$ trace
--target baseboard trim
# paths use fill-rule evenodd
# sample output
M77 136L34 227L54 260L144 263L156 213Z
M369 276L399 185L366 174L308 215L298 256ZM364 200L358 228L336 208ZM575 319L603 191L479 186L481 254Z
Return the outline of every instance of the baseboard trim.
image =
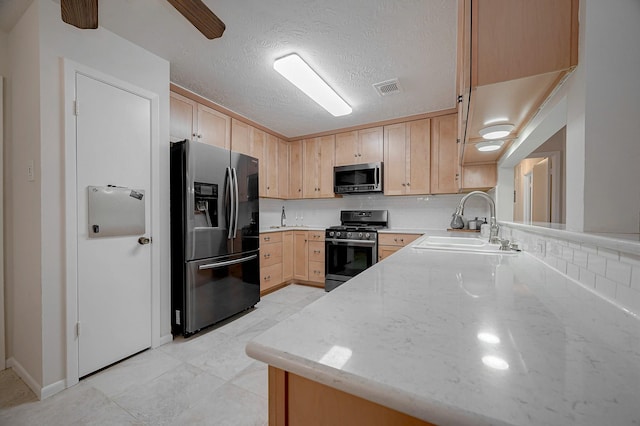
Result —
M7 368L12 368L14 371L25 383L34 393L41 401L42 397L42 388L38 383L15 358L11 357L6 360Z
M66 389L66 382L63 378L63 380L58 381L46 386L42 388L40 399L43 400L65 389Z
M172 334L168 334L160 337L158 347L168 343L172 342L173 338L173 336Z

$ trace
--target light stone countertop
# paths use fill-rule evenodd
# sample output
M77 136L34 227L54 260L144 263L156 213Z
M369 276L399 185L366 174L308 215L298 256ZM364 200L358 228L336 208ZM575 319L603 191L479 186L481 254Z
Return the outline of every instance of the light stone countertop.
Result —
M249 356L274 366L439 425L579 425L640 424L640 323L582 286L548 267L527 253L513 255L447 252L414 248L416 242L374 266L249 342L245 350ZM480 332L497 339L500 343L489 343L479 339Z
M318 226L286 226L284 227L272 227L259 230L259 233L264 234L262 233L279 232L290 231L294 230L319 231L323 231L327 228Z

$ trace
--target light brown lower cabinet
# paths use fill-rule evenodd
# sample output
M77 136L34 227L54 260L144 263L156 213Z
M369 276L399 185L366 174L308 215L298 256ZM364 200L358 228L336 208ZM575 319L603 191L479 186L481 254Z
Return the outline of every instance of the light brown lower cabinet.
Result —
M260 289L261 293L275 290L279 286L283 286L292 281L319 286L323 286L325 277L324 240L324 231L289 230L264 233L260 234Z
M371 426L395 425L416 426L433 426L432 424L384 406L283 370L269 366L269 426L276 426L366 425Z
M378 233L378 261L381 261L392 254L414 241L422 235L420 234L392 233Z
M293 279L294 246L294 238L293 231L286 231L282 233L283 254L282 259L282 280L285 282L289 281Z

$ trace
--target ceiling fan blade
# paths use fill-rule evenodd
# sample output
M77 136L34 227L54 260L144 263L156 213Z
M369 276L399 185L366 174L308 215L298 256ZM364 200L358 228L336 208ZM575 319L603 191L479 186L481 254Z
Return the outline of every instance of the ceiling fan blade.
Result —
M96 29L98 26L98 0L60 0L61 8L62 20L66 23L82 29Z
M167 0L208 39L213 39L221 37L226 28L225 24L204 4L202 0Z

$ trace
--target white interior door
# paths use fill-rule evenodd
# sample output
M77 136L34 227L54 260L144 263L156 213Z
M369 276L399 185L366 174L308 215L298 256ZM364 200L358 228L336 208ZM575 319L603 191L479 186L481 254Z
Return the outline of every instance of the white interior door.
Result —
M141 235L95 238L89 238L88 209L88 186L116 185L144 191L146 235L150 234L151 203L150 198L151 130L151 104L150 100L87 76L76 73L76 88L77 114L76 122L77 182L77 227L78 355L79 377L83 376L151 346L151 246L140 244L138 240Z

